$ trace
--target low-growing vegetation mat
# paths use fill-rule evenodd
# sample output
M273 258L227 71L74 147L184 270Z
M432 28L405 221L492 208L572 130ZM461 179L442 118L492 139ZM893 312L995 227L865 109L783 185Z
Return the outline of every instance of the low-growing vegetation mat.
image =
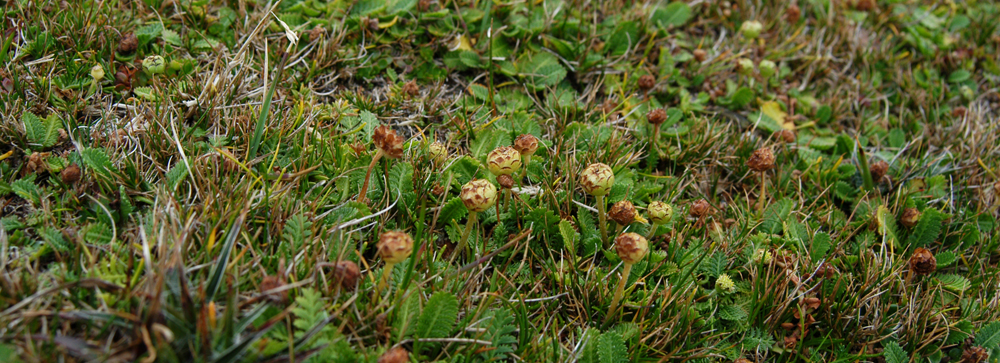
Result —
M1000 357L1000 121L1000 5L985 0L611 1L551 0L83 0L5 0L0 36L0 362L489 362L997 362Z

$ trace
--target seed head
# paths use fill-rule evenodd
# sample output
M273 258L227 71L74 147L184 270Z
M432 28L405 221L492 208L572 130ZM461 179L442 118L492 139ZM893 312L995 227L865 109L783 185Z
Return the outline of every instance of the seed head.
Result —
M696 61L701 62L705 61L707 57L707 53L705 50L701 49L696 49L692 51L692 53Z
M759 172L764 172L774 167L775 160L775 156L770 148L765 147L756 150L753 152L747 161L747 166L753 170Z
M800 20L801 14L801 10L797 4L791 4L786 8L785 15L785 20L790 23L796 23Z
M774 136L786 143L794 143L796 140L796 136L794 131L786 129L782 129L782 130L774 132Z
M495 175L510 175L520 170L522 164L521 160L521 156L519 152L513 148L508 146L501 146L490 152L487 157L488 169Z
M741 34L745 37L749 39L753 39L757 38L763 29L763 25L758 21L747 21L742 24L740 30Z
M616 203L609 209L608 216L610 219L623 226L627 226L635 220L636 214L636 210L633 204L630 201L624 200Z
M727 274L723 273L718 277L715 285L717 290L730 293L735 291L736 289L734 281Z
M381 234L376 247L379 255L386 263L399 263L406 259L411 254L413 246L413 240L407 233L400 231L390 231Z
M648 112L646 116L650 124L657 125L662 124L667 118L667 114L663 108L657 108Z
M334 265L333 276L333 281L346 291L353 291L356 287L358 280L360 277L360 271L358 265L352 261L345 261L347 260L338 262Z
M534 136L530 134L521 134L515 139L513 148L523 155L532 155L537 150L538 146L538 139Z
M392 128L387 125L381 125L374 130L372 141L387 157L395 159L402 158L404 138L398 135Z
M668 222L672 217L674 212L672 207L670 204L658 201L655 201L650 203L647 207L647 212L649 216L650 221L657 224L663 224Z
M409 362L409 352L405 348L401 347L395 347L385 353L378 359L377 363L404 363Z
M81 175L81 170L79 166L74 163L69 165L60 172L60 177L63 182L71 185L76 183L80 179Z
M921 216L921 212L920 212L915 208L906 208L900 218L900 223L905 226L911 228L915 226L919 221Z
M889 167L888 163L882 160L878 161L870 165L870 172L871 176L875 183L879 183L887 173Z
M459 196L470 212L482 212L493 206L497 198L497 190L494 185L484 179L476 179L464 184Z
M709 203L704 199L699 199L691 204L689 208L689 214L693 217L699 218L704 216L708 214L710 207Z
M936 259L930 251L923 247L919 247L914 252L909 261L910 267L913 272L922 275L930 274L936 270Z
M581 174L580 184L586 193L596 196L602 196L608 194L614 183L614 174L612 170L608 165L601 163L594 163L586 167Z
M118 47L118 52L124 55L128 55L133 53L136 49L138 44L137 36L133 32L129 32L123 36L121 42Z
M437 165L442 165L446 160L448 155L448 151L446 146L442 143L438 141L435 141L428 146L428 152L431 157Z
M638 85L641 90L646 91L652 89L655 85L656 79L651 75L647 74L640 77L638 81Z
M989 352L982 347L978 346L969 346L963 351L960 363L979 363L986 362L989 356Z
M639 234L628 232L629 233L624 233L615 239L615 249L619 258L621 258L623 262L630 265L638 262L648 253L648 244L646 239Z
M512 176L510 175L505 174L497 176L497 181L501 188L506 189L510 189L512 188L514 184L514 180Z

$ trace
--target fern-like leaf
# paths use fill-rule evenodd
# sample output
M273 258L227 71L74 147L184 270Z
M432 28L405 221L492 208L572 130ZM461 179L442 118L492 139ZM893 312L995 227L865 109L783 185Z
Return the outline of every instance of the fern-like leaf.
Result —
M457 319L458 309L459 303L455 296L446 292L437 292L428 301L417 321L415 336L418 338L441 338L449 336L454 329Z
M467 215L468 210L464 205L460 198L456 197L449 200L442 208L439 214L437 225L445 225L450 224L452 220L459 221Z
M913 230L907 241L908 245L912 247L925 247L938 238L942 228L942 223L946 215L932 208L927 208L922 214L919 221Z
M981 328L975 337L975 344L988 349L995 349L1000 348L1000 322L994 322Z
M310 238L312 234L311 228L312 224L303 214L296 214L287 220L283 230L283 237L292 244L295 250L297 250L302 247L306 240Z
M601 335L598 339L598 354L601 363L611 363L628 362L627 351L624 341L618 333L609 331Z

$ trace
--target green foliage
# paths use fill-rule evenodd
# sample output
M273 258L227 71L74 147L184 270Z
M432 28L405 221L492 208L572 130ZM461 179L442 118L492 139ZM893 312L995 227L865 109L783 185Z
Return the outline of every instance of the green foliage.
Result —
M912 247L926 247L938 237L942 229L942 221L948 216L932 208L928 208L921 214L920 219L907 240L907 244Z
M25 112L22 116L22 121L28 142L33 145L37 149L45 149L54 146L58 140L59 134L58 130L62 129L62 123L55 114L50 114L47 118L43 120L31 112Z
M604 332L598 339L597 348L600 363L616 363L627 362L629 361L626 348L625 343L621 336L614 332Z
M513 353L517 340L513 335L517 328L513 324L514 318L508 309L497 309L491 310L484 314L485 323L483 335L482 339L489 341L494 349L482 352L480 356L487 361L501 359L508 354Z
M884 349L883 354L886 363L908 363L910 359L909 360L908 354L899 344L894 341L889 341L884 345Z
M976 345L990 349L995 349L1000 348L1000 322L993 322L981 328L976 335L974 340Z

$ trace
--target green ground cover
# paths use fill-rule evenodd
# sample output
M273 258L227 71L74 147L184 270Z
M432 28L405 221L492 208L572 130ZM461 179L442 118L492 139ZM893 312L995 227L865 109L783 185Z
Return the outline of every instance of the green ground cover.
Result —
M2 362L333 362L478 361L683 362L996 362L1000 356L1000 176L1000 5L990 1L869 0L711 1L191 0L7 0L0 11L0 353Z

